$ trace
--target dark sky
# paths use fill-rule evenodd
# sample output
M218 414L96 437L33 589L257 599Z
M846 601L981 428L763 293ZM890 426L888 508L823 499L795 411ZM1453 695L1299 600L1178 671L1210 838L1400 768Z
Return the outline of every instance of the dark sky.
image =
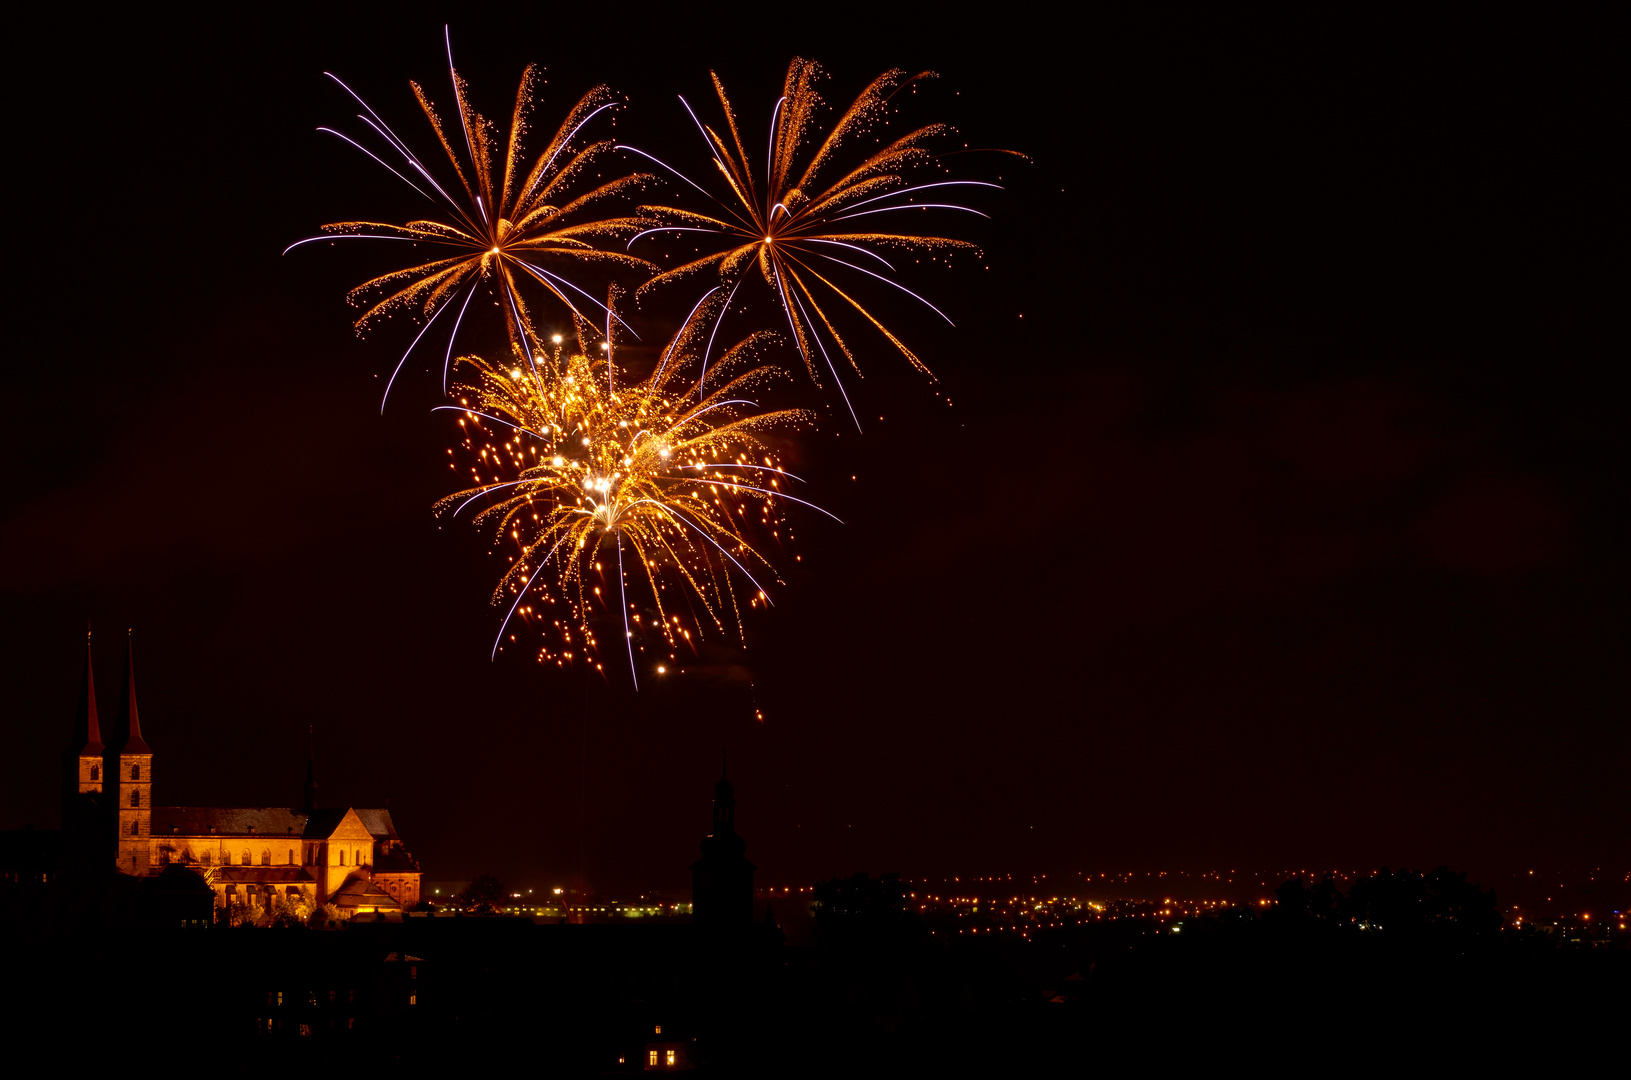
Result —
M568 880L581 869L595 887L683 886L726 744L752 855L768 883L860 870L957 873L1449 863L1490 879L1524 865L1598 866L1631 850L1626 811L1625 575L1620 320L1618 133L1606 27L1545 17L1280 17L937 25L924 11L868 23L864 7L805 22L612 18L453 17L453 45L481 106L502 117L526 61L550 66L540 118L552 122L595 81L630 96L615 133L700 167L703 151L673 95L706 103L710 66L725 78L749 127L762 127L790 56L819 58L838 102L889 65L938 70L903 119L953 121L971 144L1024 150L1034 160L967 156L958 172L1006 185L967 231L987 257L907 275L958 321L953 331L877 295L942 381L932 389L874 339L863 354L863 437L834 420L789 453L843 527L797 518L801 557L741 652L707 656L687 678L629 689L487 653L499 613L485 603L499 567L478 535L434 520L450 440L422 370L380 418L379 387L406 342L401 325L357 341L343 291L384 265L357 249L280 250L326 221L413 213L374 165L314 130L355 112L320 72L334 69L423 145L407 79L446 97L439 8L369 18L45 24L19 30L11 74L10 275L0 599L7 746L0 758L0 827L55 824L56 761L69 728L87 616L95 629L103 709L115 704L125 628L136 627L140 703L164 804L277 804L297 800L311 724L327 801L388 805L431 879Z

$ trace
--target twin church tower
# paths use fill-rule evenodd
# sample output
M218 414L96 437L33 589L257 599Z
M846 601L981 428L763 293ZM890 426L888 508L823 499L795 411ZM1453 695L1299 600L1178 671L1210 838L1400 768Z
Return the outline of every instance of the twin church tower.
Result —
M402 911L420 902L421 870L405 847L386 808L318 808L316 784L309 764L302 806L216 807L153 806L153 751L142 735L136 692L132 647L128 644L118 709L105 729L98 707L88 634L85 667L71 739L62 761L63 852L68 869L87 875L113 870L135 878L157 875L176 864L197 873L215 894L218 908L272 910L277 902L303 904L308 910L327 903L346 913Z
M98 707L88 633L85 666L70 742L62 761L62 838L66 867L85 875L113 870L135 878L158 874L175 863L195 871L210 887L220 908L264 906L300 898L308 905L332 904L349 912L388 912L409 909L420 901L421 868L404 846L386 808L318 808L315 780L308 766L302 806L217 808L153 806L153 751L142 735L137 699L132 642L128 642L118 706L105 728ZM702 840L701 858L692 865L694 922L718 930L748 927L752 919L755 867L745 856L746 841L736 830L734 787L723 773L715 790L711 833Z
M84 679L78 701L70 744L63 757L62 823L65 843L71 848L71 859L83 869L110 860L119 871L133 875L143 874L151 864L152 752L141 733L133 664L133 642L127 642L127 656L117 709L105 743L95 693L89 633L87 637Z

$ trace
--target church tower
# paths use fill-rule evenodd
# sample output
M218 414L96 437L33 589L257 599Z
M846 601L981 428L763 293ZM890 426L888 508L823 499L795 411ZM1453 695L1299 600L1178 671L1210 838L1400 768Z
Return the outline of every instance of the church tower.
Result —
M87 630L85 667L70 742L62 757L62 827L64 839L74 864L93 865L94 853L101 846L106 831L102 811L104 752L96 701L90 635Z
M127 649L127 661L119 708L104 759L105 797L110 808L109 816L117 822L117 869L124 874L143 875L149 869L151 842L151 772L152 752L141 736L134 679L133 634Z
M715 789L712 832L701 841L702 858L692 865L693 879L693 924L715 930L747 930L752 923L754 865L745 858L746 841L736 832L734 789L722 764L722 777Z

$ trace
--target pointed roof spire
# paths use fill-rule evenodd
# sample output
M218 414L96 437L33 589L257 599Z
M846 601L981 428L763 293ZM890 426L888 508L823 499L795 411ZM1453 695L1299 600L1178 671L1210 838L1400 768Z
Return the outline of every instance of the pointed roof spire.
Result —
M728 778L728 753L722 759L722 776L715 788L713 807L713 817L714 833L718 834L734 832L734 789Z
M733 802L733 786L728 779L728 748L722 751L722 767L721 778L716 786L715 795L716 802Z
M130 640L127 651L126 677L123 683L119 711L116 721L118 726L114 741L114 752L126 754L148 754L152 752L141 736L135 688L133 657L133 629L128 632Z
M91 632L87 628L86 659L83 682L78 702L71 740L70 751L80 756L101 756L105 749L101 739L99 720L96 702L91 647Z

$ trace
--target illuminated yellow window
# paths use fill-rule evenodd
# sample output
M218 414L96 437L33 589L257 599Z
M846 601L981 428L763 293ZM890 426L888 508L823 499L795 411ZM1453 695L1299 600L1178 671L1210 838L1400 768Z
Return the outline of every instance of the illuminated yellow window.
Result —
M662 1032L662 1027L660 1024L654 1026L654 1033L660 1035Z
M676 1059L677 1051L672 1049L666 1050L666 1064L671 1067L676 1064Z
M648 1053L648 1065L654 1067L658 1065L659 1061L659 1052L656 1050L650 1050Z

